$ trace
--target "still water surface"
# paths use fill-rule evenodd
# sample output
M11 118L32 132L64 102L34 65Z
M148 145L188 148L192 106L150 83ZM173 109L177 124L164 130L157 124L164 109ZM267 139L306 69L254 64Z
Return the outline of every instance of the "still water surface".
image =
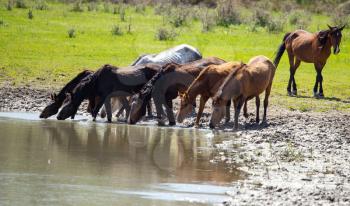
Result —
M226 164L210 162L218 151L213 146L230 137L226 135L213 135L212 131L148 126L132 126L125 124L115 124L95 123L81 117L74 121L38 120L38 114L22 113L0 113L0 205L161 205L215 205L231 199L226 194L233 182L243 177L239 170L228 168Z

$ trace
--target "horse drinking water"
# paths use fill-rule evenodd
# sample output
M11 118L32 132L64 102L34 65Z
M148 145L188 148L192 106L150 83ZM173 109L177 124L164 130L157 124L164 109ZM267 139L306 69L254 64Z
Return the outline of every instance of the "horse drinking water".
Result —
M233 100L235 108L234 123L234 128L238 129L238 118L241 108L246 101L254 97L256 98L256 122L259 123L259 114L260 100L259 95L265 91L263 123L266 121L266 115L269 97L276 68L270 60L264 56L257 56L250 60L247 65L244 64L232 65L232 70L221 85L217 92L213 98L213 108L209 128L214 128L218 124L225 114L225 107L228 101Z
M310 33L306 31L302 30L297 30L291 33L288 33L284 36L282 44L280 45L275 58L274 61L275 66L277 67L282 56L286 49L288 54L289 59L290 69L290 75L288 84L287 89L288 95L297 95L297 87L295 79L295 73L301 62L302 61L308 63L314 63L314 66L317 73L316 80L313 91L315 97L324 97L322 82L323 82L322 70L326 63L331 53L331 47L333 47L333 53L337 55L340 51L339 47L341 42L342 35L341 31L344 29L345 25L341 27L332 27L328 25L329 29L325 30L315 33Z

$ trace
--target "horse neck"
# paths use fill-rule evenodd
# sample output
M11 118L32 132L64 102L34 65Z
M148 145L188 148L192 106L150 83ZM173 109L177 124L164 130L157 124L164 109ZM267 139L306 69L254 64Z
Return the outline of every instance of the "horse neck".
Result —
M203 88L206 82L204 79L201 80L193 82L189 89L187 90L187 94L189 98L190 102L195 101L196 97L203 92Z
M92 73L88 71L84 71L80 73L63 87L59 93L58 92L57 99L58 99L57 104L58 102L61 106L62 105L66 97L66 93L68 92L72 92L76 86L80 83L82 79L91 74Z

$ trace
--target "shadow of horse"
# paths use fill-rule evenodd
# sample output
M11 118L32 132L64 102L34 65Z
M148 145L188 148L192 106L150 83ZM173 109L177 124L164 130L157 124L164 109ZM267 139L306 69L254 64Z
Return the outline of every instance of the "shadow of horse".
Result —
M347 104L350 103L350 98L349 100L345 100L335 97L316 97L316 99L321 100L333 101ZM315 99L315 97L311 96L301 95L297 95L299 96L292 96L292 97L304 99Z

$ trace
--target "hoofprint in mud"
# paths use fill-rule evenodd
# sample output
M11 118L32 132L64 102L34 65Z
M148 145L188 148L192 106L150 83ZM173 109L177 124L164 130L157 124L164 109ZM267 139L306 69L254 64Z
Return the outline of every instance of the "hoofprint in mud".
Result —
M231 132L232 123L223 127L219 130L214 130L212 134L215 139L215 133L223 133L230 136L230 140L214 145L219 154L211 162L225 162L228 166L237 167L248 174L246 179L233 184L233 190L227 192L232 198L231 202L226 202L227 205L255 205L262 204L304 205L321 204L350 205L350 130L349 126L350 114L346 112L339 112L335 111L323 113L308 113L283 109L274 105L272 100L268 113L268 125L255 125L255 105L249 104L248 109L250 116L248 120L240 118L240 129L235 132ZM0 111L17 111L38 112L47 105L49 95L49 91L45 89L33 89L26 87L14 88L10 86L2 86L0 90ZM209 103L202 118L202 127L207 128L211 110ZM86 101L77 113L85 115ZM195 117L189 117L183 125L189 125L193 122ZM175 110L179 107L175 101Z

